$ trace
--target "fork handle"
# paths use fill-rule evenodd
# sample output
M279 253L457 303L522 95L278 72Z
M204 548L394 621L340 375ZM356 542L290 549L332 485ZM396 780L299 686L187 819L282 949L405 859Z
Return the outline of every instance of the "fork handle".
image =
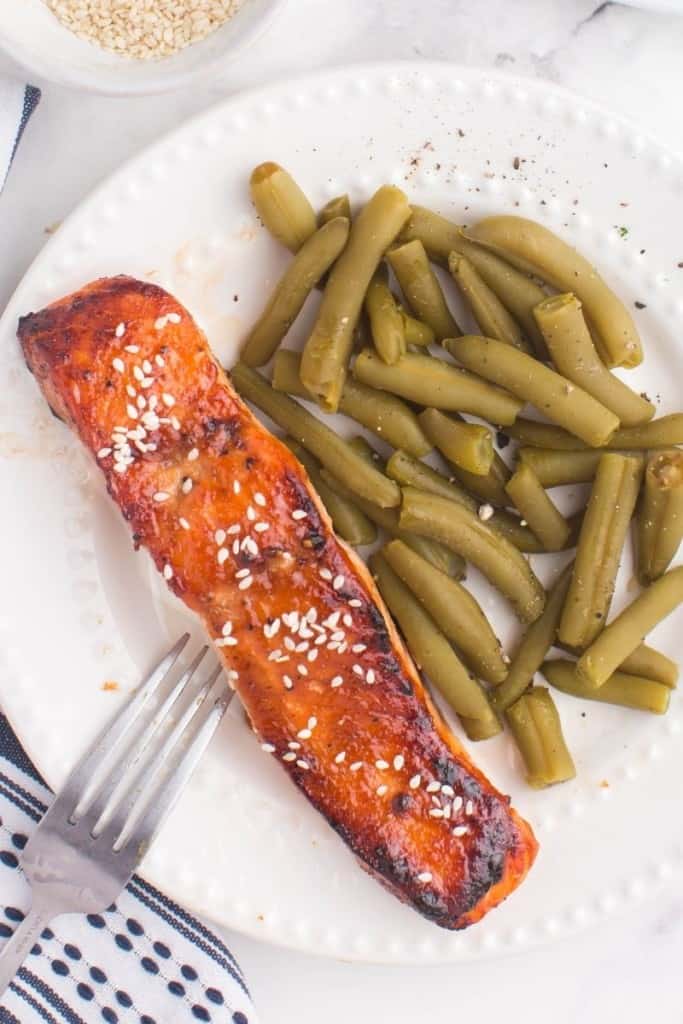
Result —
M1 997L45 928L54 917L54 913L34 903L33 905L0 952L0 997Z

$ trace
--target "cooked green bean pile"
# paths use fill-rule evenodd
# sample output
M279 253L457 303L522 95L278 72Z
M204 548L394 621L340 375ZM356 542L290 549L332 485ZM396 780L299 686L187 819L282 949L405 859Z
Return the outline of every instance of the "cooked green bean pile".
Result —
M359 209L346 194L334 198L317 211L287 170L270 161L253 170L250 195L265 228L294 255L245 340L231 379L237 391L278 425L310 479L339 536L353 547L374 547L369 567L412 656L454 711L470 741L489 739L507 727L518 748L529 785L538 788L569 780L576 774L552 691L533 683L538 672L562 695L665 714L679 673L674 661L642 642L654 626L683 602L683 567L672 568L683 532L683 412L656 418L652 401L611 372L637 366L645 355L632 316L590 262L546 228L524 218L502 214L464 227L410 201L397 186L383 186ZM506 599L524 627L508 657L482 607L466 586L469 565ZM618 572L632 533L639 590L619 614L609 616ZM346 442L319 414L338 413L371 432L384 448L381 456L362 436ZM281 347L305 303L319 307L302 351ZM545 589L528 559L577 549ZM588 492L582 505L566 516L548 490L580 484ZM270 380L253 368L271 366ZM528 404L537 415L520 416Z

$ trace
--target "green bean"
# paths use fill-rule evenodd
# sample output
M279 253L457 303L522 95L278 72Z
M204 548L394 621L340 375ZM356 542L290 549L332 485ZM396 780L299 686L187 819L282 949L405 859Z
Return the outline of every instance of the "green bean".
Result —
M647 634L683 601L683 566L668 571L645 590L612 621L582 655L577 664L577 671L582 680L595 687L600 687L630 654L636 649Z
M613 453L604 453L600 461L580 533L574 570L559 630L559 637L562 642L576 648L583 648L590 644L605 625L611 604L621 554L637 498L643 471L643 461L640 456L628 457Z
M320 228L303 243L276 286L261 314L251 330L241 350L240 357L245 364L252 367L261 366L268 362L296 319L311 291L329 268L342 250L348 237L349 222L338 217Z
M241 396L254 404L316 457L325 466L331 466L335 472L354 480L354 488L359 494L385 508L396 506L400 500L400 491L397 484L372 467L366 465L332 430L290 398L273 390L269 384L256 371L238 362L231 371L232 383Z
M410 548L446 575L461 579L466 577L466 568L464 559L458 554L439 542L417 534L401 527L398 510L394 509L385 509L356 495L350 483L343 483L326 468L322 473L324 481L339 495L355 503L368 518L393 538L400 539Z
M350 223L352 218L350 201L348 194L343 194L329 200L320 210L318 216L318 221L319 227L338 217L345 217Z
M352 449L368 464L377 468L383 473L385 472L385 464L378 452L373 448L364 436L360 435L356 435L348 441L348 445Z
M507 719L525 765L527 783L534 788L542 788L569 780L577 776L574 763L563 736L559 714L549 691L543 687L533 687L507 710Z
M491 709L485 719L476 719L459 716L459 720L469 740L475 742L486 740L502 732L502 725L497 715Z
M448 264L450 272L463 295L480 329L481 333L527 352L531 351L518 324L495 293L482 278L469 260L458 252L452 252L449 257Z
M491 583L507 597L521 621L532 622L541 614L545 600L544 589L519 551L503 537L485 525L478 517L462 506L447 499L409 487L404 489L399 522L402 527L411 531L437 540L458 553L481 570Z
M604 451L592 449L581 451L562 451L523 447L517 450L517 458L520 464L526 464L531 468L544 488L589 482L594 479L599 463Z
M674 661L658 651L645 644L641 644L619 666L619 671L633 675L648 678L661 683L671 689L676 689L678 678L678 666Z
M559 551L565 549L570 532L569 525L547 494L539 480L529 465L521 462L506 486L506 490L524 519L526 519L534 534L538 537L546 551Z
M364 297L373 275L387 247L393 240L410 212L405 195L394 186L383 186L373 196L353 221L347 244L331 271L325 288L315 324L303 350L301 375L306 388L326 411L336 411L346 375L348 362L353 346L354 330L362 309Z
M387 254L387 259L396 276L406 301L416 317L428 324L433 330L438 341L462 333L448 307L440 285L430 265L424 246L418 241L412 241L390 250Z
M407 646L419 669L424 672L441 693L451 707L458 713L474 719L486 719L490 714L490 707L485 692L463 665L446 639L409 589L395 573L382 554L378 553L370 557L370 565L379 590L390 611L395 618L404 636Z
M512 474L498 453L494 450L493 461L488 473L484 475L478 475L470 472L457 465L451 464L452 471L461 486L486 504L502 507L510 504L510 500L504 487Z
M600 360L582 313L581 303L571 292L544 299L534 310L534 315L548 347L557 370L574 383L582 388L615 414L623 426L632 426L644 423L651 419L655 411L654 405L629 387L611 373Z
M500 713L505 711L520 698L532 681L548 652L555 642L558 627L572 573L573 563L570 562L558 576L549 592L542 615L528 627L517 647L509 667L507 677L491 695L491 701L495 710Z
M288 172L276 163L268 162L259 165L252 172L250 180L250 190L252 201L262 222L274 237L293 252L297 252L303 244L316 230L316 218L312 206L303 192Z
M429 408L422 412L418 417L421 426L429 440L435 445L450 462L476 475L484 475L490 471L494 454L492 435L489 429L481 425L469 423L462 420L452 418L436 409Z
M560 291L566 292L573 291L581 301L595 330L602 360L610 367L618 366L635 367L642 361L642 348L633 319L624 306L588 261L545 227L524 218L503 215L486 218L466 233L468 237L498 254L523 271L541 278Z
M406 345L425 348L435 343L436 337L432 328L428 325L420 320L413 317L409 314L401 307L399 307L403 320Z
M311 481L329 514L336 533L353 546L369 545L375 542L377 535L375 526L358 507L333 491L321 476L320 466L310 453L291 438L285 438L284 442L290 449L306 470Z
M487 521L488 525L504 536L522 552L532 554L544 554L548 551L528 526L521 523L525 522L506 510L497 510ZM568 550L576 546L583 518L583 509L566 518L569 529L569 533L562 550Z
M458 582L444 575L399 540L393 540L383 548L383 557L420 602L445 636L457 649L466 665L479 677L493 683L499 683L505 678L507 670L501 654L500 644L480 606L471 594Z
M532 357L509 345L483 337L470 335L446 341L445 348L465 367L493 383L503 386L523 401L529 401L550 419L569 430L595 448L606 443L619 425L617 417L586 392Z
M617 670L608 676L600 687L596 689L584 681L577 671L574 663L566 660L552 660L544 663L541 667L542 674L555 689L572 696L614 704L642 711L647 711L658 714L664 714L668 707L670 696L670 689L659 682Z
M377 353L383 361L390 365L397 363L406 351L406 342L404 321L395 299L388 285L388 277L385 265L381 263L371 281L365 297L365 307L369 318L374 346Z
M451 252L457 249L461 234L461 230L456 224L426 208L417 205L413 205L410 212L410 216L399 235L399 242L403 243L417 240L421 241L432 260L446 266Z
M413 486L417 488L455 501L474 512L477 511L478 503L452 480L448 480L441 474L428 465L419 461L403 451L399 450L394 452L387 462L386 471L389 476L403 486Z
M683 452L676 450L661 452L650 457L646 468L643 492L637 519L637 563L639 580L644 585L660 577L670 564L680 545L683 534Z
M366 386L348 377L344 385L339 404L339 411L369 429L393 447L400 447L417 457L425 455L432 449L432 445L423 431L415 414L407 405L395 396ZM311 400L300 378L300 355L284 348L276 354L273 370L273 386L276 390Z
M637 426L617 429L604 447L609 450L633 450L670 448L683 443L683 414L677 413L665 416ZM518 417L506 432L510 436L529 446L569 451L586 450L587 446L567 431L552 425Z
M461 369L428 355L408 353L394 366L387 366L371 350L365 349L358 356L353 367L353 375L358 381L383 390L387 390L419 405L474 414L495 424L511 424L523 404L505 391L485 382Z

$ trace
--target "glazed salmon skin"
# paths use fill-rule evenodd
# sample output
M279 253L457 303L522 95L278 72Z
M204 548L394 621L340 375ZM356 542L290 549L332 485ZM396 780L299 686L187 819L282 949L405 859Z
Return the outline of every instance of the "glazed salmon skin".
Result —
M190 313L162 288L125 276L102 279L20 321L18 333L26 359L54 412L74 428L104 473L108 490L132 528L135 547L145 546L173 592L198 615L220 651L231 684L237 689L259 741L359 858L360 863L400 899L443 928L460 929L478 920L521 884L538 848L530 827L474 765L434 706L379 596L368 570L336 534L303 468L290 451L260 424L234 391Z

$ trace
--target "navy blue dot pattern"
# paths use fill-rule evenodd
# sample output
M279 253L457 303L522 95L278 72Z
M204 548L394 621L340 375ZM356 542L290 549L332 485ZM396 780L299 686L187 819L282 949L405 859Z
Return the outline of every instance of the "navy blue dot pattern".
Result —
M258 1024L239 967L224 942L193 916L137 876L112 907L86 916L70 915L58 918L43 930L15 982L0 1000L0 1024L94 1024L97 1020L112 1024L188 1024L199 1021L211 1024ZM0 948L23 919L31 897L20 866L21 852L52 798L38 777L7 760L6 723L0 714Z

